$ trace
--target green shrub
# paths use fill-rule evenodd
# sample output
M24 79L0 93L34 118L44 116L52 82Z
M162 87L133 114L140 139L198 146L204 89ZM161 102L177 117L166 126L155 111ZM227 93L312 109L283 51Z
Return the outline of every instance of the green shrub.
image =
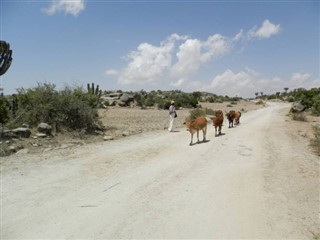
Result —
M0 124L3 124L8 122L9 118L9 112L8 108L6 104L6 101L4 97L0 97Z
M70 94L61 96L60 102L61 106L65 106L61 109L59 109L58 116L56 120L60 125L72 130L78 130L85 129L90 132L94 131L95 129L99 128L98 115L97 110L90 105L90 98L88 99L89 101L83 100L87 97L83 97L84 99L74 94Z
M312 113L313 114L317 116L320 116L320 95L316 95L318 96L314 96L313 99L313 104L311 109Z
M98 120L98 115L96 107L99 99L97 95L87 93L82 90L82 88L71 89L68 87L61 91L57 91L54 84L47 83L43 84L39 84L37 87L30 89L19 89L17 97L18 99L18 110L16 116L19 116L11 121L11 126L19 125L22 123L27 123L31 126L35 127L41 122L45 122L52 125L56 125L58 130L64 128L72 130L80 130L84 129L89 132L102 127L100 122Z

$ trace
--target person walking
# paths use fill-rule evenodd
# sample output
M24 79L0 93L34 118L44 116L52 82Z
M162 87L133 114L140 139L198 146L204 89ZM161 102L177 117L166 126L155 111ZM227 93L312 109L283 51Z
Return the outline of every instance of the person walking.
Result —
M175 106L175 102L173 101L171 101L171 104L169 108L169 126L168 131L171 132L173 131L173 126L174 120L177 116Z

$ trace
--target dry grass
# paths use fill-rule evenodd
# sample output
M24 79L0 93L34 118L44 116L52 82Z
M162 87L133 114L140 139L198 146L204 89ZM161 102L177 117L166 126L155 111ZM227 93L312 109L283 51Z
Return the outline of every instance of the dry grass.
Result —
M317 126L313 126L314 133L314 137L315 138L311 139L311 145L314 149L316 153L320 156L320 128L318 124Z
M307 120L307 118L305 114L303 113L292 113L292 119L296 121L301 121L306 122Z

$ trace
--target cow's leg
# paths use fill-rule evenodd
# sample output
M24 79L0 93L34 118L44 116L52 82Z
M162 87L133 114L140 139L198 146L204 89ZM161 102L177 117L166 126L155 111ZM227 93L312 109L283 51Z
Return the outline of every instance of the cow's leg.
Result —
M203 130L203 142L207 141L206 140L206 136L207 128L206 126Z
M197 141L199 144L199 130L197 130Z
M189 145L192 145L193 141L193 134L194 133L190 132L191 136L191 141Z
M217 136L217 127L215 125L215 136Z

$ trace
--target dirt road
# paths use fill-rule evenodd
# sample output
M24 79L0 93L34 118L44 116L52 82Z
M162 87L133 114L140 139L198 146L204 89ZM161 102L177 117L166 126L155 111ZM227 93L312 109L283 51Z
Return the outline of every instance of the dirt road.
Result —
M158 238L167 239L187 238L191 239L212 238L291 239L310 239L320 230L319 209L319 158L307 151L307 143L293 135L286 126L286 115L290 105L274 103L265 108L242 114L241 125L229 130L225 121L222 137L214 137L214 130L210 123L207 136L208 142L189 146L190 136L183 128L171 133L164 131L150 132L113 141L87 145L67 151L63 150L46 152L40 155L16 155L1 159L1 239L117 239L121 238L152 239Z

